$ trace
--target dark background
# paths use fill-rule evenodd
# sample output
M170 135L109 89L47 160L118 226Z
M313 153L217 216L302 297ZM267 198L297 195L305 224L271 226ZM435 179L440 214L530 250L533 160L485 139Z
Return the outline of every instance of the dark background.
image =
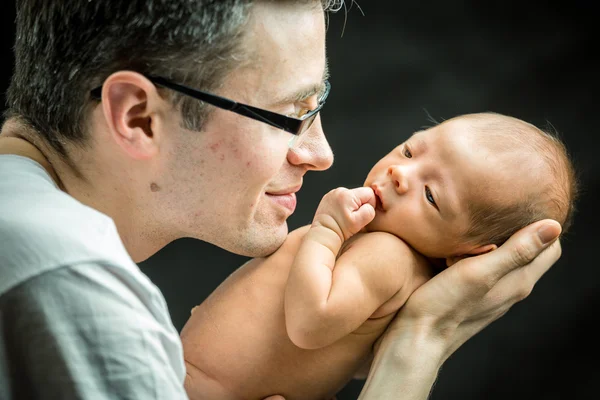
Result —
M363 16L355 6L348 14L343 37L344 12L331 15L328 42L332 92L321 118L337 159L329 171L309 175L300 194L297 212L289 219L290 230L309 222L321 196L334 186L360 186L371 165L416 130L429 123L428 114L439 121L467 112L493 111L511 115L544 127L550 124L563 136L580 172L583 191L572 232L563 242L563 257L542 279L529 298L459 349L445 364L433 391L432 399L563 399L598 398L593 383L598 381L598 331L592 327L600 307L600 274L594 255L600 224L596 201L600 186L596 113L599 105L596 95L600 94L598 45L592 38L597 15L590 1L574 1L545 6L513 1L495 2L467 1L362 1ZM223 279L246 260L202 242L186 239L172 243L140 266L165 294L175 326L180 330L194 305L201 302ZM0 68L0 93L4 94L12 67L14 4L4 2L0 19ZM354 381L339 396L339 400L355 399L363 383Z

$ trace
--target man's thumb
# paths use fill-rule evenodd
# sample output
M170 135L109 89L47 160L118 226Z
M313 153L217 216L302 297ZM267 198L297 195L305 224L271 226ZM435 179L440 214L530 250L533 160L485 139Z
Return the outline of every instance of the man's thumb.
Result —
M534 228L535 232L525 232L521 231L512 236L507 243L512 254L513 267L519 267L528 264L532 261L551 243L559 237L562 228L558 222L549 219L534 223L535 227L523 228L527 230Z

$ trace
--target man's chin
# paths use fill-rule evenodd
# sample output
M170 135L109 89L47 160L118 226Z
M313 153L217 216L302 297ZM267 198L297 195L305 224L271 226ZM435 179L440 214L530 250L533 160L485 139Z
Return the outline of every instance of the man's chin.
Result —
M278 227L266 228L262 227L257 229L253 229L247 232L240 234L232 244L232 246L219 246L233 253L248 257L265 257L275 252L282 245L286 238L288 233L288 227L287 222L285 222Z

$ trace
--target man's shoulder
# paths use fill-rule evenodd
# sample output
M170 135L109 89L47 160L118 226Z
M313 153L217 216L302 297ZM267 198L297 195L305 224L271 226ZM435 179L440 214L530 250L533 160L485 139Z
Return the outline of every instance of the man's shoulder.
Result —
M288 233L284 242L272 255L280 255L284 254L288 256L296 254L304 237L310 228L310 225L306 225L295 229Z
M113 222L110 218L84 205L60 190L39 171L33 170L23 170L17 175L0 174L0 293L33 276L58 267L92 261L99 261L106 264L115 264L131 268L133 263L125 251Z
M0 323L6 326L0 334L0 341L6 344L9 351L0 350L0 388L3 380L25 375L39 385L68 391L74 376L62 368L74 368L77 372L75 378L85 382L83 391L91 390L97 395L103 390L113 394L121 390L133 391L143 398L153 397L163 392L180 393L180 386L185 374L181 345L177 331L172 324L166 305L159 294L140 290L140 281L132 276L125 276L97 263L85 263L55 269L31 278L0 295ZM8 374L2 370L3 362L14 367L16 374ZM128 378L118 371L126 371ZM102 386L87 385L96 382Z

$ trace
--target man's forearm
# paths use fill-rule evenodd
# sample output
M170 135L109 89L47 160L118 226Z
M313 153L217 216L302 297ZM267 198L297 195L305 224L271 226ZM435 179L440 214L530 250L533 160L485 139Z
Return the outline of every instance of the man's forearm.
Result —
M400 337L396 334L393 342L388 342L384 339L376 354L367 380L360 395L358 400L424 400L428 399L442 364L443 355L445 351L441 342L421 337L406 332Z

